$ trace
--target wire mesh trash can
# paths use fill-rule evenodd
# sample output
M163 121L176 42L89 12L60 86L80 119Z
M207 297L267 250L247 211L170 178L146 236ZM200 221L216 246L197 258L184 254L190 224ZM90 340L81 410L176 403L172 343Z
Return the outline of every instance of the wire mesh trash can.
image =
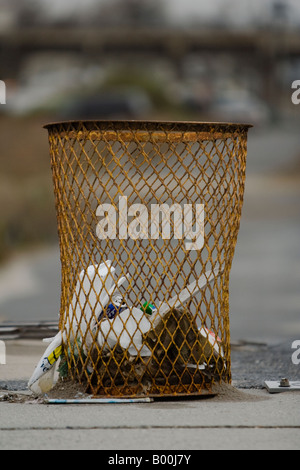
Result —
M86 385L86 390L94 395L118 397L194 395L212 394L214 384L231 381L229 313L229 278L239 227L244 194L248 125L178 122L88 121L55 123L45 126L48 131L56 204L62 273L60 323L62 338L60 372L70 380Z

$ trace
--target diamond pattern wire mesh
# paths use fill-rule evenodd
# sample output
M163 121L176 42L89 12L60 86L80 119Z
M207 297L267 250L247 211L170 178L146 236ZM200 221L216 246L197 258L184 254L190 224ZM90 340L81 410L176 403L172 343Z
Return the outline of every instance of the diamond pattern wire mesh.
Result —
M248 126L229 124L89 121L51 124L47 126L49 138L61 255L62 289L61 295L60 328L64 333L64 354L62 359L72 380L86 384L86 389L94 394L119 397L123 396L193 394L211 393L212 385L221 381L230 382L229 275L239 228L244 192ZM174 236L182 227L182 220L169 219L169 234L161 220L154 238L150 229L150 214L154 204L171 208L200 204L204 204L204 243L200 250L188 250L184 236ZM120 198L127 196L128 209L136 204L143 204L149 215L147 226L134 226L140 235L137 239L122 232L115 219L114 213L120 215ZM107 305L115 300L107 285L111 270L111 265L115 268L115 283L125 276L126 282L118 289L128 310L118 311L114 318L109 318ZM100 237L97 228L100 219L97 207L113 207L113 212L105 212L106 219L116 231L115 236ZM106 306L102 303L96 274L99 264L108 269L101 295L108 294ZM157 308L165 302L167 306L162 314L160 308L150 315L140 309L145 302L149 302ZM186 288L191 295L182 303L181 293ZM196 293L191 287L200 282L204 282Z

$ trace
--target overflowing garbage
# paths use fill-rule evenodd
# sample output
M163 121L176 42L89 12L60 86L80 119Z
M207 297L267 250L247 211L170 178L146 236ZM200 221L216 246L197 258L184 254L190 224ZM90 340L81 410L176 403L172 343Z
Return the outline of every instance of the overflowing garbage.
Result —
M178 295L170 299L166 299L157 306L145 301L141 306L130 306L126 295L121 294L121 287L126 282L130 282L130 278L127 274L116 281L116 271L109 260L103 263L92 265L80 272L66 316L63 328L55 337L45 340L49 344L29 380L28 387L34 394L43 394L51 390L59 376L63 378L68 376L71 358L78 371L84 368L89 377L89 384L98 383L100 377L103 388L128 385L137 389L139 393L148 393L154 380L158 387L167 383L171 385L195 383L201 384L205 381L210 381L222 371L226 369L222 341L204 325L198 326L194 317L185 305L191 298L221 274L217 269L207 272L187 287Z

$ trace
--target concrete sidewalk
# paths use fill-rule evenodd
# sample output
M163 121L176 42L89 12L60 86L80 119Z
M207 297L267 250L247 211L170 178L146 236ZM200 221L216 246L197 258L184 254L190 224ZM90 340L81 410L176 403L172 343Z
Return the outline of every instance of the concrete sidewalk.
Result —
M25 391L11 392L7 390L0 391L0 449L66 449L149 450L244 449L300 449L300 417L299 413L300 393L292 392L271 395L264 389L242 389L233 388L231 393L220 394L213 398L173 401L156 401L144 404L50 405L35 400ZM0 367L0 382L4 389L6 381L11 386L14 382L19 385L22 380L26 383L46 346L40 341L19 340L7 343L7 364Z
M300 437L299 394L295 392L269 396L265 391L249 391L242 401L228 401L217 398L168 402L156 402L143 404L71 405L18 404L0 401L0 449L56 449L85 450L89 449L118 450L213 450L242 449L299 450Z

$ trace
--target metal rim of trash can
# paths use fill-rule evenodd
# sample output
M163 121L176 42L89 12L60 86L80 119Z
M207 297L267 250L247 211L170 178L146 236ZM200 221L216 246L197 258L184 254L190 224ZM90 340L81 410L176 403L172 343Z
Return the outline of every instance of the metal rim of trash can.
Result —
M231 174L229 179L234 180L235 215L231 217L230 223L225 220L224 225L232 225L232 232L227 233L227 240L218 252L224 251L227 258L223 260L225 267L222 272L222 281L215 290L217 291L213 314L207 313L205 318L223 315L224 329L227 338L224 343L226 370L224 381L231 382L229 331L229 295L228 288L230 271L239 227L244 191L246 154L247 154L247 134L251 124L184 122L143 121L73 121L53 123L43 126L48 130L51 151L53 175L61 253L62 271L62 289L60 326L63 330L66 326L66 310L72 296L70 290L74 284L74 272L71 276L70 266L74 265L72 249L80 240L79 227L75 239L70 235L67 220L73 217L69 210L76 211L78 200L73 201L74 205L65 209L66 197L64 193L67 185L72 190L68 177L76 181L76 175L72 174L73 169L68 160L68 151L76 163L76 170L84 172L79 158L85 157L84 145L87 141L95 150L99 142L104 141L104 145L110 142L134 142L137 146L147 144L156 145L156 151L161 143L167 143L187 145L190 153L193 144L198 143L200 149L203 142L210 142L218 157L222 160L222 152L218 148L218 142L224 142L229 166L231 157L239 171L238 175ZM72 379L87 380L89 389L95 394L103 396L137 396L141 393L139 385L131 387L126 380L123 388L114 385L111 375L111 386L104 386L98 376L96 383L92 384L89 379L86 368L90 355L86 360L81 359L81 372L70 370L76 366L75 355L68 337L64 349L71 349L70 356L67 360ZM156 385L146 392L146 396L178 396L212 394L212 385L219 380L212 379L210 383L204 381L200 384L179 384ZM207 160L215 158L213 151L204 152ZM77 155L72 146L79 143L80 155ZM112 159L119 158L111 152ZM89 204L84 201L88 210L90 210ZM76 256L83 257L84 248L82 253ZM222 302L222 312L220 312L220 302ZM90 253L94 254L94 246ZM66 150L65 142L69 143ZM81 189L77 182L80 194ZM102 254L101 261L105 260ZM222 286L222 295L219 293ZM234 150L230 149L232 143ZM83 266L81 259L79 265ZM109 200L113 200L109 194ZM214 195L208 199L213 199Z

